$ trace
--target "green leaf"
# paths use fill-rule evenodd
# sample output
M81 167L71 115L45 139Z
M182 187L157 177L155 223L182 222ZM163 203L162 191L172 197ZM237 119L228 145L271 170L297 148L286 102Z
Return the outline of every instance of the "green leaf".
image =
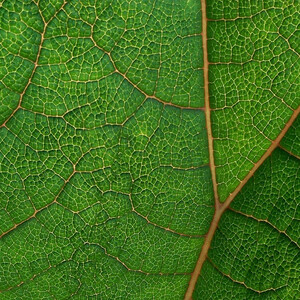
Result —
M299 160L282 149L276 149L249 181L232 203L231 208L224 215L216 232L208 254L208 259L204 265L196 287L194 299L296 299L299 294L300 261L299 250L300 225L299 218L299 196L300 192L299 175Z
M220 1L216 0L110 1L0 0L0 299L192 299L296 299L299 293L300 260L299 255L299 156L299 63L299 4L292 1Z

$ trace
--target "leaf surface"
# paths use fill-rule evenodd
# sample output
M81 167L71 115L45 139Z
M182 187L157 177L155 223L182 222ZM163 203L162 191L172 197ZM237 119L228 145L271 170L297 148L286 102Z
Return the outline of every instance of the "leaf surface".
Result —
M292 1L232 1L227 5L221 1L95 1L8 0L0 2L0 200L0 299L192 299L295 299L299 290L299 168L299 53L297 23L300 7Z
M208 254L208 260L205 262L195 290L194 299L200 299L296 299L299 294L299 272L300 268L299 249L299 207L298 202L300 190L299 181L299 160L278 147L257 171L233 202L230 208L224 215L216 232Z

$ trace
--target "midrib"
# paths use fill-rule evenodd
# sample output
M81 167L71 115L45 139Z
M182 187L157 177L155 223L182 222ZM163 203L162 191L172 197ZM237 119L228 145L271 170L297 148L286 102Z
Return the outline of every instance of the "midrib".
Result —
M201 0L202 24L202 34L203 56L203 64L204 86L205 108L204 107L206 122L206 126L208 138L209 156L209 161L212 179L214 195L215 203L215 211L209 230L207 234L199 256L190 280L185 296L185 300L189 300L192 299L192 295L199 276L204 262L206 258L210 245L219 221L223 212L222 207L224 206L220 203L218 195L216 176L214 159L213 142L213 138L211 124L211 119L210 112L211 114L209 99L209 74L208 76L209 68L208 56L207 41L207 25L206 4L206 0Z
M215 203L215 212L208 231L205 238L202 248L193 272L192 272L188 287L185 294L185 300L191 300L199 276L204 262L206 260L208 251L212 240L221 218L223 214L237 195L255 172L272 153L279 144L282 139L297 117L300 111L300 106L295 110L285 126L263 155L231 194L227 198L224 203L220 203L217 188L217 183L214 159L213 140L210 113L211 113L209 99L209 79L208 75L209 67L207 43L207 21L208 21L206 13L206 0L201 0L202 22L202 32L203 54L204 87L205 107L206 126L207 128L209 153L209 162L211 171Z

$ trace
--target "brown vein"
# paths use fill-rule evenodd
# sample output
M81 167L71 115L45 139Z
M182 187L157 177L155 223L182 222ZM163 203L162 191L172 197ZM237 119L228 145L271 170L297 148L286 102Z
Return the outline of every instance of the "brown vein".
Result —
M219 199L217 189L217 185L215 167L214 159L213 142L213 138L211 125L211 121L210 112L211 112L209 100L209 77L208 73L209 69L208 55L207 42L207 29L206 6L206 0L201 0L202 20L202 28L203 50L203 64L204 86L204 91L205 105L204 109L205 113L206 125L208 137L209 157L209 161L212 177L213 188L216 207L219 205Z
M17 228L21 225L25 223L31 219L35 218L37 214L38 213L43 210L47 208L53 204L56 203L60 205L62 205L56 201L60 195L63 191L65 187L69 182L70 180L74 175L76 173L75 169L75 167L73 171L65 181L62 186L58 193L55 197L54 200L42 207L38 209L34 209L34 213L24 220L16 224L8 230L4 232L0 235L0 239L5 236L12 231Z
M294 153L290 151L281 145L278 145L278 147L282 149L282 150L286 152L290 155L300 160L300 157Z
M228 196L224 203L219 204L216 208L216 210L208 232L203 245L197 262L194 270L191 277L185 296L185 300L191 300L192 296L196 283L201 271L203 264L207 257L208 250L209 250L212 239L217 228L222 215L226 209L228 209L231 203L235 197L241 190L255 172L272 153L279 144L280 142L297 117L300 111L300 105L293 113L289 120L284 127L280 133L267 150L264 154L253 167L249 172L246 177L242 180L235 190ZM201 2L205 2L205 0L201 0Z
M262 219L258 218L253 215L245 213L241 211L236 210L230 207L227 209L237 214L239 214L243 216L254 220L261 223L265 223L267 224L279 233L285 236L288 240L294 244L299 248L300 248L299 244L288 235L285 230L281 230L274 225L267 219Z
M161 103L166 106L166 105L175 107L181 109L199 110L203 110L203 108L202 107L182 106L175 104L172 102L168 102L161 99L154 94L152 95L147 94L146 92L142 90L139 86L129 79L127 75L121 72L117 67L113 59L112 58L111 52L109 52L104 49L97 44L93 37L93 33L90 37L90 38L94 44L94 46L104 52L109 58L115 70L115 74L116 73L120 75L126 80L136 89L146 97L146 99L150 98L155 100Z
M217 226L223 212L221 204L218 196L216 176L214 159L213 142L210 113L209 94L209 79L208 72L209 64L208 60L207 37L207 28L206 5L206 0L201 0L202 22L202 29L203 51L203 61L204 83L205 111L205 115L208 138L209 156L209 162L211 171L214 194L215 202L215 213L208 232L203 245L197 262L194 270L192 274L185 296L185 300L189 300L192 299L192 295L203 264L206 258L210 245L212 239Z
M277 287L273 288L273 287L262 290L258 290L251 287L247 285L244 281L240 281L233 279L230 275L223 272L208 258L208 260L213 267L220 273L224 276L228 278L233 282L239 284L243 286L247 289L259 294L266 293L264 292L274 291L278 290L287 286L287 284Z
M101 245L94 243L85 242L84 244L87 245L91 245L96 246L102 249L107 256L112 258L119 262L119 263L125 267L128 271L133 272L139 273L147 275L156 275L165 276L186 275L190 275L190 273L184 272L180 273L182 272L175 273L177 272L171 273L166 273L162 272L156 273L147 272L140 269L133 269L131 268L126 264L117 256L108 253L107 249Z
M19 101L17 106L8 117L0 126L0 128L5 127L7 122L11 119L16 112L17 111L21 108L21 104L24 96L28 88L31 83L36 70L38 66L38 62L40 57L42 46L44 41L44 37L46 32L47 26L56 16L61 9L67 4L67 1L65 1L62 5L49 20L50 21L46 22L45 21L41 12L40 14L45 24L43 31L41 34L41 39L36 59L33 63L34 63L34 66L31 74L26 85L20 95Z
M279 144L281 140L282 139L297 117L300 111L300 105L293 113L289 120L286 124L285 126L277 137L272 143L265 153L264 154L253 167L247 175L240 183L234 191L228 197L224 203L224 206L229 207L230 204L235 197L252 176L255 172L270 155Z

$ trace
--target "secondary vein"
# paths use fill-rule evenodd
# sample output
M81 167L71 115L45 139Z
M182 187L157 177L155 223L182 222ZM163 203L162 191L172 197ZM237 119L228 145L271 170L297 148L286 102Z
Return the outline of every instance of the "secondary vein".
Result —
M208 232L203 245L198 259L194 270L192 274L185 296L185 300L191 300L193 292L202 268L203 264L207 257L207 255L210 245L223 213L227 210L237 194L240 192L243 187L253 175L255 172L272 153L279 145L280 142L299 114L300 112L300 105L293 113L289 120L283 129L264 154L248 173L246 177L242 180L235 190L228 196L225 202L216 207L215 213Z
M224 203L220 203L218 195L216 175L214 159L213 142L210 113L211 111L209 101L209 79L208 72L209 68L207 42L207 22L208 20L206 14L206 0L201 0L202 22L203 57L204 63L203 69L204 75L204 88L205 106L204 110L205 112L207 132L208 136L209 158L210 167L211 171L215 202L215 212L209 229L206 235L206 237L200 253L185 294L185 300L191 300L199 276L204 262L206 260L208 251L212 240L221 218L223 214L230 205L233 200L243 187L256 171L269 156L279 144L281 140L297 117L300 111L300 106L295 110L283 129L264 154L248 173L246 177L242 180L235 190L228 196Z

